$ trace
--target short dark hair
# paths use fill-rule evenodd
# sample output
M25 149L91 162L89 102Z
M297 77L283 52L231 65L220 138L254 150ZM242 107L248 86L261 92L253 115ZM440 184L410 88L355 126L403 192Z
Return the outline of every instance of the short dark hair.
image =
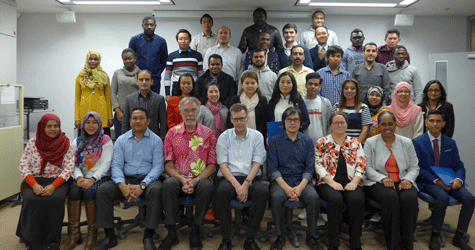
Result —
M376 46L376 48L378 48L376 43L372 42L368 42L370 43L366 43L363 47L363 50L365 50L367 46Z
M146 21L150 20L153 20L156 25L156 20L154 16L147 16L143 18L142 23L143 25Z
M306 75L306 84L308 84L309 80L312 79L318 79L321 86L323 82L323 79L319 73L315 72L312 72Z
M264 52L265 56L267 56L266 53L267 52L263 49L261 48L257 48L253 50L253 53L260 52Z
M222 57L222 56L218 54L212 54L208 59L208 64L210 64L210 62L211 58L215 59L219 59L222 65L223 62Z
M348 117L347 117L346 113L339 111L334 111L336 112L332 113L329 119L329 124L332 124L334 117L336 117L338 115L343 116L347 124L349 123Z
M176 34L176 39L178 42L178 36L180 33L184 33L188 34L190 40L191 42L192 37L190 32L188 30L184 29L180 29Z
M258 8L256 8L253 12L253 16L260 12L264 14L267 19L267 13L265 9L261 7Z
M214 23L213 19L210 15L206 13L206 14L203 15L200 19L200 25L202 22L203 18L207 18L206 17L210 19L212 23Z
M132 53L134 57L136 57L136 53L133 49L129 48L127 48L123 50L121 55L123 56L124 54L128 53Z
M322 13L325 18L325 15L323 11L321 10L317 10L313 12L312 17L312 18L318 13Z
M426 120L428 120L431 114L432 115L441 115L441 116L444 122L445 120L446 122L444 114L439 110L435 109L436 110L431 110L427 112Z
M328 34L328 30L326 26L318 26L316 27L315 28L315 33L316 35L316 30L319 28L323 27L326 31Z
M143 70L139 70L139 72L137 74L137 81L140 73L141 74L143 72L145 72L149 74L152 79L152 75L151 71L150 71L146 69L141 69Z
M140 111L144 112L147 119L149 119L149 117L148 110L144 108L141 107L137 107L133 109L131 114L135 111L139 110Z
M292 47L290 52L292 52L289 54L292 54L294 49L296 48L300 48L304 50L305 53L305 49L302 45L298 44L296 45L295 45Z
M298 27L294 24L288 23L287 24L286 23L282 29L282 33L284 33L285 29L294 29L295 32L298 33L297 28Z
M330 55L334 55L340 53L342 58L344 54L344 53L343 49L340 46L336 45L332 45L334 46L329 46L325 54L325 58L327 58L328 59Z
M405 49L407 53L407 48L404 46L402 45L398 45L393 48L392 53L394 55L398 49Z
M229 110L231 114L232 113L235 113L239 112L243 110L245 111L246 115L248 115L248 111L246 106L244 104L238 103L236 103L232 105Z
M356 28L350 32L350 38L351 40L351 36L353 33L357 33L361 32L363 35L364 37L364 34L362 30L357 28Z
M285 126L285 121L287 117L293 114L297 113L299 116L300 122L302 122L303 116L303 115L302 111L298 108L294 106L292 106L288 108L282 113L282 122L284 130L286 129Z
M382 117L387 114L388 115L390 115L393 119L394 122L396 122L396 118L394 114L392 112L388 111L383 111L378 117L378 126L381 120L381 116Z
M177 93L179 97L180 95L181 97L182 93L180 86L181 81L183 77L190 77L192 82L192 91L190 93L190 97L195 97L195 90L196 86L194 78L190 73L185 73L181 75L180 76L178 80L178 86Z
M399 39L400 37L400 33L398 29L391 29L387 30L387 31L385 35L385 38L387 38L389 34L394 33L398 36Z

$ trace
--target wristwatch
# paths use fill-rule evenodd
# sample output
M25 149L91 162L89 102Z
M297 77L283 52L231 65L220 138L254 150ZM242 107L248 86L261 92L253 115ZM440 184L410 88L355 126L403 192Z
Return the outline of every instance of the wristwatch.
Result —
M146 189L146 184L145 183L141 183L140 186L141 189L144 190Z
M251 181L247 179L244 180L246 181L250 184L248 185L252 185L252 181Z

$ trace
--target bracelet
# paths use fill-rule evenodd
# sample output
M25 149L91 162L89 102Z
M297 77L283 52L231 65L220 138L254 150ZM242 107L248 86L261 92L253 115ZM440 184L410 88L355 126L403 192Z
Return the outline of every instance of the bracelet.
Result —
M246 178L245 181L249 183L250 184L252 184L252 181L251 181Z

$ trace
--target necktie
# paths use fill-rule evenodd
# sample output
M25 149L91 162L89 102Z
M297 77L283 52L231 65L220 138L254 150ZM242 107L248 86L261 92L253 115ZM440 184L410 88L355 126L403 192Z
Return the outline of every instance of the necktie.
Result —
M440 167L440 155L439 150L438 139L434 139L433 142L433 147L435 159L435 165L436 167Z

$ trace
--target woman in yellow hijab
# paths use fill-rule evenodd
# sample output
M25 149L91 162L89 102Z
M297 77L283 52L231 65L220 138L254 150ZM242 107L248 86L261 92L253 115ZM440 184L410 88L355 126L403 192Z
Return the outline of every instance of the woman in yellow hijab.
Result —
M110 82L107 73L103 71L102 67L100 66L101 56L98 51L92 50L88 52L85 65L77 77L76 80L75 109L75 126L79 132L82 126L81 121L85 114L91 111L95 111L100 115L103 125L104 133L110 136L110 128L113 124L113 120L110 93Z

